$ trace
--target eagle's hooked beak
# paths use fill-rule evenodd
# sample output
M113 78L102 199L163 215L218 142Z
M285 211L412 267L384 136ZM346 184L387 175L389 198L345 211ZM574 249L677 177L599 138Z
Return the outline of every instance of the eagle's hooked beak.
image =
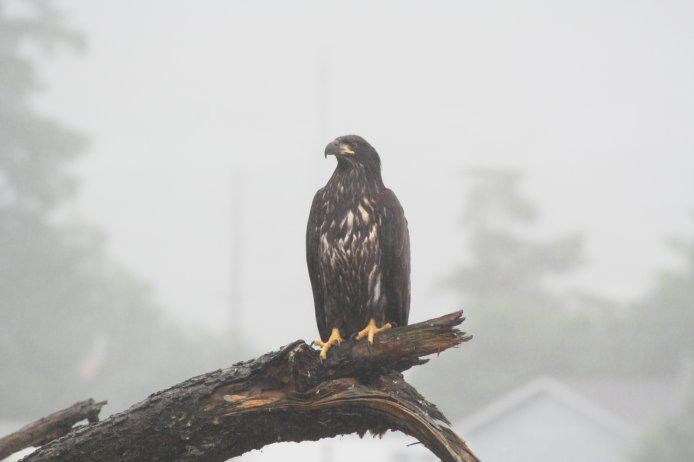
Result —
M356 153L346 144L340 142L336 140L330 143L326 146L325 153L326 159L328 155L336 155L334 156L343 155L353 155Z

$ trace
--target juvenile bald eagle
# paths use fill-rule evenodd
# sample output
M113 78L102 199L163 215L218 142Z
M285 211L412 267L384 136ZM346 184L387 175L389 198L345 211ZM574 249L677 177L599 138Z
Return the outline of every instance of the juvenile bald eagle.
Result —
M325 156L334 155L337 160L336 169L326 185L315 193L310 212L307 229L306 248L308 269L313 291L316 321L321 338L313 342L322 347L321 356L324 360L331 346L354 334L360 340L365 337L372 343L375 334L391 327L392 323L405 326L408 321L410 298L410 261L409 234L403 210L395 194L384 186L381 176L380 159L374 148L360 136L348 135L338 138L326 146Z

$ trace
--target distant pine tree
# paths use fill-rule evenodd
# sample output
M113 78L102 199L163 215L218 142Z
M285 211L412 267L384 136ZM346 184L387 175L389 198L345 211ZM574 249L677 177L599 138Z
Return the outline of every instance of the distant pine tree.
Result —
M415 382L433 396L443 396L442 408L452 414L462 414L484 405L500 394L540 374L572 372L582 363L581 337L586 319L574 313L582 298L556 284L581 265L582 257L582 241L575 235L540 241L532 236L538 213L535 207L520 191L521 174L505 170L478 170L465 177L471 184L464 209L463 222L465 241L460 247L467 261L445 278L444 287L460 294L466 317L466 330L474 336L472 341L464 345L458 353L445 355L430 366L440 370L415 377ZM450 380L441 381L440 376L448 376Z
M37 111L32 102L41 86L37 76L37 66L31 56L63 46L81 47L83 42L79 35L65 27L49 1L25 2L29 12L21 16L9 14L4 1L0 2L0 418L35 418L91 396L112 402L106 412L132 403L149 393L210 366L211 350L216 344L208 337L205 343L186 340L178 330L165 323L146 286L105 257L98 232L81 225L69 224L61 215L61 209L75 194L75 179L68 173L71 164L86 147L85 138Z

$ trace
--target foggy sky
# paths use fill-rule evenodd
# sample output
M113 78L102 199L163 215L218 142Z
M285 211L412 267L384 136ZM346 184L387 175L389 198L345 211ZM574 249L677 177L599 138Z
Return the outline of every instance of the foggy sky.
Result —
M654 270L672 262L663 238L691 233L690 211L694 206L694 59L694 4L685 1L491 2L256 2L112 1L67 0L55 2L73 27L83 32L89 46L82 55L63 51L42 66L47 90L36 101L44 111L88 135L93 143L75 169L82 186L72 216L100 226L107 234L109 253L152 284L158 301L178 320L191 326L219 329L228 326L230 293L231 179L234 171L244 172L243 322L246 330L272 313L276 320L257 329L253 342L261 350L317 334L304 256L305 225L313 193L329 179L335 160L322 158L324 145L339 134L358 133L371 142L382 156L384 182L398 194L409 221L412 245L412 321L457 309L458 299L437 285L463 257L460 221L465 186L461 171L474 166L517 168L526 173L525 188L542 212L539 236L578 231L586 236L587 266L575 279L575 284L610 297L633 298L646 289Z

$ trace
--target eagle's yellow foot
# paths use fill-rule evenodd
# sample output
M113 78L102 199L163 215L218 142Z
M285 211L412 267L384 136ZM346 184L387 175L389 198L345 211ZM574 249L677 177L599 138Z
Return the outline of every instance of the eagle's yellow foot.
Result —
M373 343L374 335L391 328L392 327L390 323L386 323L381 328L377 327L375 319L371 319L366 327L357 334L356 338L357 342L367 336L369 343Z
M333 328L330 336L328 340L324 342L320 339L316 339L313 343L321 347L320 356L322 360L327 360L327 353L330 347L334 346L333 345L341 343L343 340L340 335L338 328Z

